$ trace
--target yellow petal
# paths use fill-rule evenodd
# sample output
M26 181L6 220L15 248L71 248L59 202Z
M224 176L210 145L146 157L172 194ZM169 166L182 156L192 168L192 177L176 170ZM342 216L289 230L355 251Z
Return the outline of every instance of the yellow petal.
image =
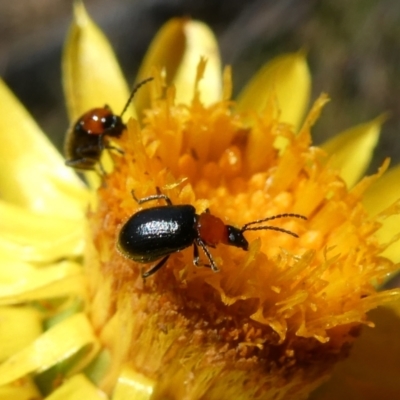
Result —
M74 376L70 379L65 382L56 390L50 395L45 399L48 400L106 400L107 398L106 394L93 385L84 375L80 374Z
M352 187L362 176L365 172L371 160L375 146L378 142L381 126L385 119L385 116L381 116L367 123L361 124L347 130L337 135L325 143L322 147L327 153L333 156L332 161L333 166L341 171L341 175L349 187Z
M76 219L42 215L30 211L21 207L6 203L0 200L0 236L16 243L25 244L32 246L39 245L54 244L54 240L59 240L62 238L76 237L78 245L81 242L84 235L84 224L82 219Z
M84 314L75 314L47 331L34 341L30 346L26 347L21 351L15 354L0 365L0 385L7 384L23 377L31 373L37 373L48 369L56 364L69 358L84 348L97 349L99 345L92 330L91 325Z
M241 111L254 110L260 113L263 112L266 105L272 94L276 94L281 112L280 120L291 125L297 130L304 117L305 112L308 107L311 87L311 78L307 63L303 52L298 52L277 57L265 65L252 79L242 91L239 96L237 102L237 110Z
M3 200L43 213L75 217L81 215L86 200L85 191L82 183L71 169L66 167L62 158L44 135L28 113L2 81L0 79L0 103L2 108L0 122L0 193Z
M184 27L188 20L181 18L173 18L163 25L151 43L140 68L136 81L139 82L151 75L154 68L163 69L165 72L167 85L171 84L181 61L186 47L186 40L184 32ZM140 111L150 106L150 93L149 88L144 87L135 94L134 103L140 116Z
M134 371L127 367L125 367L120 374L116 385L113 393L112 400L128 400L132 399L139 400L148 400L152 397L153 389L155 385L155 382L144 376Z
M5 400L25 400L42 399L41 395L35 385L33 384L31 379L25 378L27 379L22 379L18 381L11 384L0 387L0 399Z
M81 233L81 228L67 236L54 238L51 242L47 241L37 241L33 244L29 243L16 243L13 239L7 238L0 234L0 256L2 260L17 260L41 263L47 263L61 258L70 257L76 257L82 254L84 242Z
M92 382L98 386L102 386L100 384L103 378L105 377L109 370L111 362L111 355L108 349L103 347L103 349L97 354L95 358L85 369L85 374L90 380Z
M193 98L193 90L196 84L197 68L202 57L207 61L207 65L201 80L197 87L200 93L200 99L206 105L211 104L221 99L222 93L222 77L221 64L218 46L216 39L213 33L206 24L196 21L188 21L184 26L184 31L186 39L186 48L178 70L174 79L174 83L176 88L176 102L189 104Z
M166 71L167 84L174 82L176 89L176 98L177 102L189 104L193 98L197 69L201 56L207 60L207 67L203 77L198 87L201 93L201 100L207 105L219 100L222 94L222 87L221 64L218 46L215 36L206 24L196 21L176 18L170 21L163 26L151 44L138 75L139 81L149 76L153 68L157 67ZM140 90L135 99L135 103L140 110L149 105L149 99L147 90Z
M372 217L388 207L400 198L400 166L398 165L387 172L366 191L363 203ZM392 237L400 233L400 216L399 214L393 215L382 221L383 225L377 233L377 235L381 243L386 243L390 241ZM394 243L384 251L382 255L389 258L395 262L400 262L400 246L399 242Z
M66 261L50 266L39 268L20 262L4 261L0 272L0 304L16 304L29 301L41 299L59 297L71 294L75 294L82 295L85 290L85 283L82 275L80 266L72 262Z
M364 204L371 216L372 215L376 215L400 198L400 164L388 170L380 179L379 179L373 183L369 189L365 192L364 199Z
M114 53L107 39L90 18L81 2L74 2L74 21L69 33L64 51L62 64L63 70L63 82L69 115L72 122L79 118L83 113L95 107L101 107L108 104L116 114L121 113L129 97L129 91L122 73L115 58ZM133 107L129 107L124 119L134 115Z
M42 320L38 311L31 307L0 307L0 361L3 361L15 353L21 350L37 338L42 332Z
M310 400L334 400L338 399L367 400L396 399L400 398L400 343L398 339L400 330L400 303L394 303L389 306L381 307L369 313L369 317L376 324L375 328L364 327L360 338L357 339L348 359L338 365L330 381L325 384L310 396Z

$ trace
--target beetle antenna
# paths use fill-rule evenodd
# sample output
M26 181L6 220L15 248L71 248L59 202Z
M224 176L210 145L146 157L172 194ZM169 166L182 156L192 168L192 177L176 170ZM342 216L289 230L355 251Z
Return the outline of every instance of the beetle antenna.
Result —
M299 214L289 213L283 213L285 214L280 214L265 218L253 221L246 224L241 228L241 232L249 231L266 230L272 230L282 232L288 234L297 238L299 237L297 234L291 231L278 227L266 225L267 226L252 227L248 227L255 224L256 224L273 220L277 219L290 217L293 218L298 218L302 219L307 220L307 217L304 216Z
M138 90L141 87L148 82L153 80L154 79L153 77L149 77L138 83L134 86L126 103L123 110L120 115L121 118L126 111L135 94Z
M283 214L279 214L265 218L257 220L244 224L241 229L242 232L249 230L259 230L259 228L248 228L248 226L256 224L273 220L277 219L290 217L291 218L299 218L305 220L308 218L300 214L289 213L285 213Z
M247 231L267 230L272 230L282 232L293 236L297 238L300 237L295 233L293 232L279 227L271 226L259 226L261 227L257 227L242 229L242 232Z

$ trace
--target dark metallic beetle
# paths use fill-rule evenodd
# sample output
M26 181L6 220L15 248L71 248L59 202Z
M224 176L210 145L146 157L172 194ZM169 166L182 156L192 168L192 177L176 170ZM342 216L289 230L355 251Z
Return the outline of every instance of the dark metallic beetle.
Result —
M134 87L124 108L120 116L114 114L108 104L101 108L94 108L82 115L68 132L65 141L65 149L66 165L70 166L76 169L87 170L94 170L96 165L99 165L100 170L104 175L104 170L100 162L101 153L105 149L112 149L122 153L121 150L109 144L106 137L114 137L119 138L126 127L122 120L122 117L126 110L134 95L141 86L154 78L148 78L139 83Z
M146 278L158 271L166 262L171 254L193 245L193 262L196 267L201 265L209 267L215 272L220 271L207 247L215 248L217 244L221 243L241 248L247 252L249 244L242 233L252 230L273 230L285 233L298 237L295 233L278 227L265 225L256 227L252 225L280 218L291 217L305 219L307 217L297 214L289 213L281 214L250 222L239 228L226 224L219 218L210 214L208 210L198 215L193 205L173 205L170 199L165 195L160 193L157 187L158 193L138 200L132 191L133 198L140 204L154 200L165 200L167 205L154 207L138 211L124 224L119 234L117 245L118 250L126 257L140 263L149 263L161 259L158 263L142 274L142 278ZM198 246L202 248L210 264L200 263Z

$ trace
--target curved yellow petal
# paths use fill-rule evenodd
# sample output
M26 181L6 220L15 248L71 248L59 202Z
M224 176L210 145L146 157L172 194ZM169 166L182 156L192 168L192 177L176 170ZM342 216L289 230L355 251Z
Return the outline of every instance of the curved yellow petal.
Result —
M2 200L9 202L43 213L76 217L82 216L84 205L87 200L83 184L72 170L66 167L62 158L42 132L26 110L7 87L0 79L0 102L1 106L0 131L0 191Z
M184 27L188 19L180 18L173 18L162 26L152 41L147 51L138 73L136 81L139 82L150 76L155 68L165 71L166 84L170 85L182 60L186 45L186 39L184 31ZM140 116L140 111L150 106L150 92L148 87L144 87L135 94L133 101Z
M400 164L386 171L383 176L373 183L369 189L365 193L363 202L368 211L372 215L376 215L400 198Z
M60 297L68 295L78 295L83 296L85 292L85 281L82 275L81 267L76 263L65 261L55 265L38 268L25 263L14 261L5 261L0 271L0 305L18 304L23 302Z
M7 203L0 200L0 236L13 240L17 243L24 243L32 245L49 242L53 242L55 238L69 237L75 235L77 231L81 231L81 236L78 240L79 243L84 235L84 229L83 216L79 219L65 218L60 216L44 215L32 212L24 208Z
M103 347L96 356L94 360L85 368L85 375L94 383L98 386L101 386L101 382L104 377L108 373L111 362L111 355L109 349Z
M82 215L80 219L74 218L66 218L57 216L34 213L21 207L0 201L0 258L5 259L44 262L80 254L82 250L84 241L84 220Z
M106 400L107 398L106 394L99 389L88 380L83 374L73 376L71 379L69 379L47 397L46 396L46 400L75 400L79 399L90 400Z
M5 400L26 400L41 399L41 395L39 391L33 383L31 379L25 378L26 379L21 379L11 384L2 386L0 388L0 399Z
M280 120L291 125L297 130L302 121L309 102L311 87L311 78L304 52L297 52L277 57L265 65L251 80L242 91L238 97L237 102L237 110L242 111L253 110L262 113L272 94L276 94L281 112Z
M202 22L179 18L175 18L166 23L160 30L150 46L139 72L138 77L139 81L149 76L153 68L157 67L165 71L168 84L174 82L176 89L176 102L189 104L192 100L196 81L197 69L200 59L203 58L208 62L203 77L198 86L201 93L201 100L207 105L219 100L222 95L222 74L219 50L217 41L213 33L207 25ZM149 105L149 94L145 88L136 94L135 103L139 110Z
M84 314L76 314L71 317L61 322L44 333L28 346L8 359L0 365L0 385L8 384L31 373L38 373L46 370L58 363L63 361L71 357L83 348L89 347L93 349L97 349L99 344L92 330L91 325Z
M30 261L37 261L42 262L55 260L61 257L70 256L74 254L79 254L83 247L84 235L84 225L81 218L65 218L52 215L44 215L30 211L25 208L9 203L0 200L0 256L3 258Z
M321 146L326 152L332 156L332 165L341 171L341 175L348 187L352 187L362 176L365 172L371 160L374 149L378 141L381 127L386 118L385 116L380 116L371 121L355 126L337 135Z
M122 73L115 58L114 53L107 39L100 30L88 16L82 2L74 2L74 21L70 29L64 51L62 64L63 70L63 82L69 116L72 123L85 112L94 107L101 107L108 104L116 114L121 113L129 97L129 91ZM124 119L134 115L133 105L127 112Z
M201 79L197 87L199 91L201 101L206 105L211 104L221 99L222 93L222 72L218 44L214 35L207 25L198 21L188 21L184 26L184 31L186 39L186 48L178 70L174 79L174 83L176 88L176 102L188 104L193 100L193 90L196 84L197 68L201 59L206 60L207 64Z
M84 241L83 241L81 228L80 228L66 236L54 238L52 241L36 241L36 243L17 243L11 238L3 237L0 232L0 256L2 260L18 260L31 262L44 263L51 262L55 260L67 257L74 257L81 256L83 251Z
M393 204L400 199L400 164L387 172L378 180L373 183L369 189L365 193L363 202L370 215L375 215L381 212ZM382 226L377 233L377 235L381 243L388 243L395 235L400 233L400 201L398 204L398 213L390 216L382 221ZM400 243L397 241L387 248L387 249L381 254L395 262L400 262Z
M118 380L113 392L112 400L127 400L131 399L140 400L148 400L152 397L153 389L154 391L155 382L144 376L134 371L127 367L125 367L121 372L118 378Z
M338 364L332 377L329 381L310 396L309 400L335 400L340 399L365 400L400 399L400 362L400 343L398 339L400 328L400 303L393 303L389 306L381 307L370 312L369 317L375 324L375 328L364 327L360 338L357 339L348 359Z
M42 332L42 319L39 312L32 307L0 307L0 362L2 362L13 354L21 350L37 338Z

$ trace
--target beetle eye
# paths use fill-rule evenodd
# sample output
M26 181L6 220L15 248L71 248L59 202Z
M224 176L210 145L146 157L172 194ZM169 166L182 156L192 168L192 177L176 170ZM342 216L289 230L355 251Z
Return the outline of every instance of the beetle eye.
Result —
M103 118L102 122L104 129L108 129L112 128L116 125L116 121L117 117L114 115L110 115L108 116Z

